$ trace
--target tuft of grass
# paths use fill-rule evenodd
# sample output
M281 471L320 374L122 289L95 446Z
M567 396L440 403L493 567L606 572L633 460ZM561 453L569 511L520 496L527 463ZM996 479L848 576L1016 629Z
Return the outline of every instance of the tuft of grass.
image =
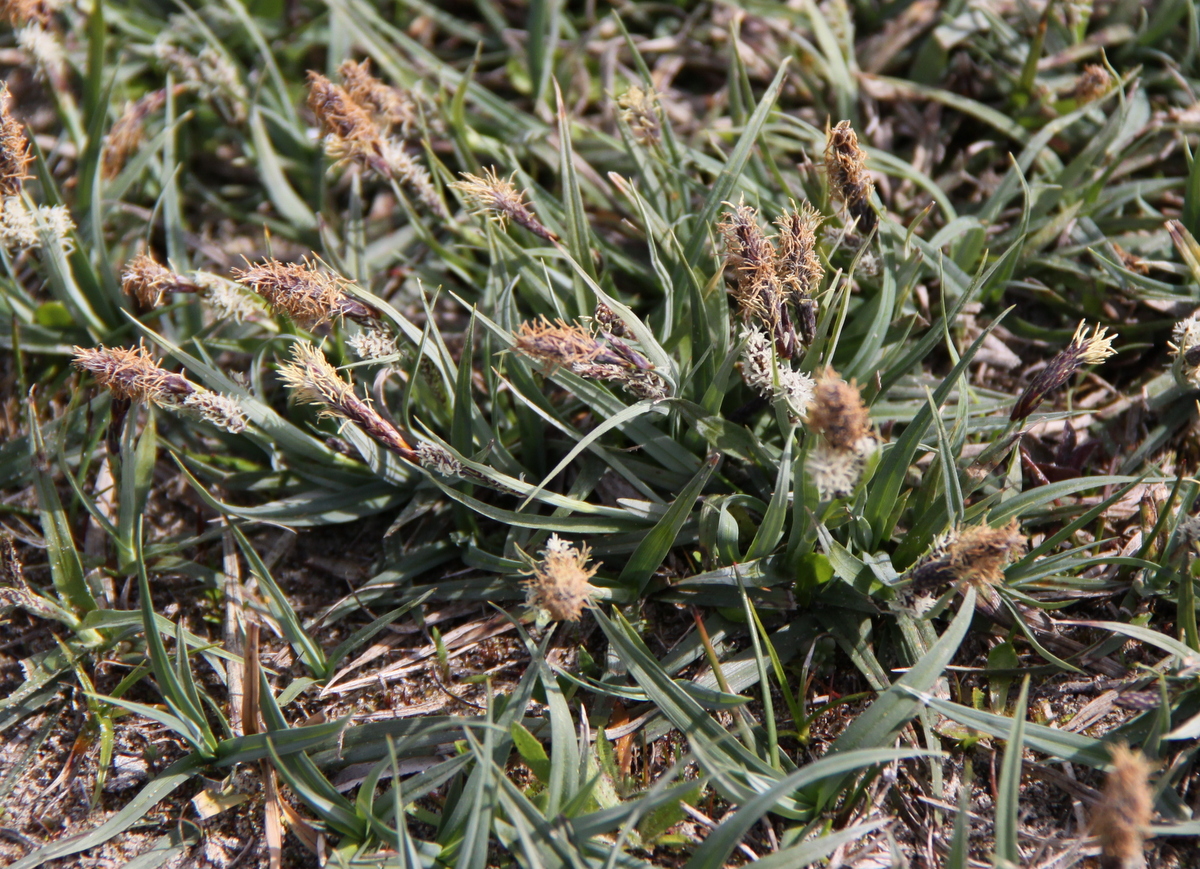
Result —
M62 859L195 860L251 828L250 858L266 865L423 866L804 866L825 860L934 866L1080 864L1088 853L1181 866L1198 831L1188 809L1200 717L1196 588L1200 269L1196 37L1191 4L1089 6L765 4L580 8L560 3L380 6L359 0L277 7L228 0L167 10L120 2L80 7L14 2L4 9L8 99L0 121L0 344L4 347L0 565L0 795L6 864L29 869Z

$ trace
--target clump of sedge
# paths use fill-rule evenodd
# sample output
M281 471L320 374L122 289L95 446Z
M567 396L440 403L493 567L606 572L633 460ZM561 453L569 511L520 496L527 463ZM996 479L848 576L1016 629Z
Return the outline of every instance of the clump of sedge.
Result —
M561 320L554 323L544 317L536 321L521 323L515 338L516 349L528 357L542 363L544 372L549 373L562 366L585 378L613 382L642 399L661 399L667 396L667 383L653 370L654 366L641 354L611 332L602 332L602 338L595 337L587 328L576 324L570 325Z
M874 229L877 219L871 200L873 182L866 168L867 153L859 146L858 138L849 121L843 120L827 133L827 142L824 159L829 189L832 196L844 203L850 216L857 221L858 230L865 234Z
M1038 407L1049 393L1062 385L1082 366L1100 364L1117 352L1110 346L1115 336L1107 336L1105 328L1098 326L1088 336L1086 322L1081 322L1068 346L1048 362L1045 367L1032 379L1015 404L1009 417L1013 421L1025 420Z
M580 549L552 533L541 553L542 559L533 567L531 579L526 583L527 599L528 604L546 611L554 621L578 621L584 608L590 605L592 596L598 589L589 582L600 565L589 566L590 549L585 545Z
M1130 749L1127 744L1119 743L1111 748L1110 755L1112 766L1105 783L1102 796L1094 811L1091 821L1092 832L1100 840L1102 869L1137 869L1145 866L1144 843L1144 830L1151 822L1153 811L1153 801L1148 779L1151 767L1140 751Z
M845 497L858 485L869 460L879 446L870 426L869 412L855 383L844 381L833 369L827 369L814 384L812 399L807 411L807 423L820 437L809 453L805 467L822 498Z
M560 240L557 235L543 224L529 209L524 200L524 192L516 190L511 177L507 179L501 178L494 167L488 167L482 176L461 172L462 179L449 185L461 193L465 201L475 214L492 219L503 229L510 220L548 242L556 243Z
M235 434L244 431L247 424L245 415L235 399L208 390L189 381L182 375L167 371L158 365L144 346L136 348L85 348L76 346L74 350L74 366L90 373L117 398L129 401L150 403L161 407L190 412L218 427Z

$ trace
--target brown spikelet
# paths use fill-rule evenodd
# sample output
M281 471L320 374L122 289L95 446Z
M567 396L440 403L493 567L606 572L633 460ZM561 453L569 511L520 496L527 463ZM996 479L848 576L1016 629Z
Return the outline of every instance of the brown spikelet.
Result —
M98 383L120 398L138 402L169 403L175 398L183 398L195 389L186 379L160 368L147 348L106 347L86 348L75 346L73 364L79 369L91 373Z
M172 292L181 292L194 293L199 292L199 288L194 282L162 266L151 257L143 253L136 256L128 262L122 275L122 290L128 295L136 299L145 309L152 309L158 306L164 294Z
M759 226L755 209L740 202L732 212L727 212L718 226L724 236L728 262L736 268L736 281L731 290L741 316L747 322L758 321L774 339L779 357L786 359L792 358L798 344L784 297L784 291L777 268L775 247Z
M1071 96L1081 104L1093 101L1108 92L1113 87L1113 78L1106 68L1099 64L1090 64L1085 66L1075 83Z
M159 110L165 105L167 94L166 89L160 89L147 94L135 102L129 104L120 118L114 123L106 139L101 158L102 174L105 179L113 179L119 174L130 156L135 154L145 139L145 122L150 115Z
M730 263L736 270L736 283L732 292L743 320L758 320L773 329L779 318L781 297L779 281L776 271L776 252L773 244L766 236L759 224L757 210L744 204L740 204L725 214L718 227L724 236L726 252Z
M344 88L334 84L326 77L310 70L308 74L309 94L307 103L318 120L325 138L325 152L336 160L355 162L387 178L392 178L394 174L385 157L389 145L368 110L353 100Z
M1005 526L994 528L984 525L970 526L959 531L946 545L946 564L957 580L980 586L994 586L1003 583L1004 567L1024 553L1027 544L1026 539L1020 531L1019 522L1014 518Z
M1005 567L1024 553L1027 543L1017 520L1013 520L999 528L982 525L964 527L953 532L912 568L909 575L915 592L939 594L955 584L964 590L967 585L973 585L980 593L979 605L989 614L998 600L993 589L1003 583Z
M475 213L493 219L503 228L509 220L549 242L555 243L559 240L557 235L544 225L529 209L524 200L524 193L516 189L511 179L500 178L494 167L488 167L482 176L461 172L461 179L449 185L460 192L468 205Z
M304 328L312 328L326 321L344 316L366 325L378 322L378 312L348 295L344 288L350 284L347 280L318 268L313 262L283 263L273 259L232 272L238 282L250 288L267 301L276 312L284 314Z
M1127 744L1120 743L1111 747L1112 768L1107 777L1102 796L1094 811L1091 821L1092 833L1100 840L1102 869L1137 869L1146 865L1143 847L1144 829L1150 824L1153 812L1153 801L1148 779L1150 766L1140 751L1130 749Z
M819 289L825 272L816 250L816 231L823 218L811 204L805 203L799 208L794 207L779 218L779 260L776 269L786 291L796 308L798 330L805 343L811 343L815 336L817 304L813 297Z
M136 348L85 348L76 346L73 363L77 369L88 372L117 399L142 402L189 412L212 424L234 433L245 431L247 424L246 416L235 400L227 396L212 392L189 381L182 375L167 371L158 365L144 346Z
M555 621L578 621L585 607L590 605L591 595L598 590L589 581L600 565L588 566L590 551L586 544L580 549L552 534L541 554L543 558L533 567L531 579L526 583L528 604L544 609Z
M398 429L355 393L353 387L339 376L336 368L328 362L320 349L307 342L296 342L292 349L292 360L280 366L278 374L287 387L293 390L297 401L321 406L321 415L349 420L358 424L367 434L387 448L408 461L420 464L418 455Z
M1061 386L1082 366L1100 364L1117 352L1110 347L1115 336L1108 336L1106 328L1098 326L1088 336L1086 322L1081 322L1068 346L1049 361L1043 369L1034 377L1018 399L1009 417L1013 421L1023 420L1032 414L1050 392Z
M592 336L583 326L570 325L561 320L552 323L543 316L540 320L521 323L516 336L516 348L525 355L543 363L547 371L560 367L599 362L620 365L622 360L601 341Z
M826 442L835 449L847 451L854 450L861 440L870 434L869 412L855 383L844 380L830 367L815 383L812 401L808 410L807 423L823 436Z
M11 99L6 85L0 85L0 199L21 194L23 180L30 177L26 170L32 159L24 126L13 117L10 110Z
M385 130L395 126L407 137L418 120L417 108L411 96L405 91L388 85L371 74L369 59L358 62L348 60L341 64L339 72L343 80L344 91L351 101L367 111L375 124Z
M639 352L614 334L604 332L604 341L592 335L586 328L559 320L553 323L543 317L539 320L520 324L515 339L516 350L542 363L542 371L547 374L564 367L585 378L614 382L640 398L657 400L666 397L668 389L666 381L653 370L654 366Z
M53 9L51 5L43 0L0 0L0 19L9 23L15 27L20 27L32 21L45 25L51 24Z
M874 182L866 170L867 153L859 146L858 138L849 121L840 122L828 132L825 154L825 167L831 196L845 203L851 217L857 219L858 230L862 233L869 233L876 225L876 216L870 200Z

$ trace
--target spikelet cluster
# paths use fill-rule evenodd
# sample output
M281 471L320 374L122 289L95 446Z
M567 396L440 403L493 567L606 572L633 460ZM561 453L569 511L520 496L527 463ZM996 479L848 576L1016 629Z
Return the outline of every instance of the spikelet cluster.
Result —
M1043 369L1034 377L1016 402L1010 415L1012 421L1024 420L1038 407L1049 393L1062 385L1082 366L1100 364L1117 352L1111 346L1115 336L1106 335L1106 329L1097 325L1089 336L1086 322L1081 322L1068 346L1049 361Z
M366 64L343 64L342 70L347 86L336 85L326 77L314 71L308 73L309 96L308 104L321 126L326 153L335 160L354 162L387 179L394 179L405 186L436 215L446 218L447 212L426 168L420 164L406 148L403 140L391 136L391 128L397 125L404 129L405 117L401 99L392 89L371 75Z
M39 78L46 80L53 88L66 86L67 55L61 36L52 28L39 21L33 21L16 31L17 44L33 62Z
M870 426L869 413L856 384L844 380L831 369L827 369L814 384L812 399L807 411L807 426L819 436L815 445L810 449L806 462L806 471L822 498L846 497L851 494L860 481L869 461L879 447Z
M788 361L782 359L776 354L774 342L757 326L745 326L742 333L744 348L742 352L742 376L746 384L768 398L783 397L787 402L792 416L799 418L805 416L813 399L814 381L809 375L793 369Z
M8 251L18 251L38 249L46 242L65 248L70 244L69 234L76 227L66 206L36 206L29 208L21 194L4 198L0 212L0 242Z
M590 551L586 544L580 549L552 533L541 553L541 558L531 571L531 578L526 584L528 605L544 610L555 621L577 621L581 616L584 608L590 605L591 597L598 589L589 582L600 565L589 566Z
M371 74L369 60L358 62L347 60L338 68L345 92L352 102L366 110L377 127L384 131L396 130L405 138L410 138L419 122L419 106L413 94L409 91L389 86Z
M463 172L460 180L449 185L462 195L464 201L473 213L495 221L503 229L509 221L524 228L548 242L555 243L559 241L558 236L538 219L528 207L522 191L517 190L512 181L512 177L506 179L499 176L495 167L488 167L481 176Z
M235 434L244 431L247 424L245 415L234 398L210 391L187 380L184 376L163 369L154 360L149 350L142 345L136 348L102 347L94 348L74 347L74 366L88 372L117 398L135 402L143 402L166 408L189 412L218 427Z
M1105 783L1102 796L1094 811L1091 821L1092 833L1098 838L1101 850L1101 866L1105 869L1138 869L1145 866L1144 844L1145 828L1149 826L1153 813L1153 800L1149 782L1150 765L1140 751L1130 749L1127 744L1121 743L1112 747L1110 754L1112 766Z
M871 202L871 197L874 187L872 179L866 169L867 154L859 144L857 135L849 121L843 120L828 131L824 160L829 189L832 196L844 204L850 217L857 222L857 230L864 235L872 231L876 225L877 217Z
M719 227L724 237L728 261L734 270L734 281L730 290L743 321L758 324L774 338L779 354L786 359L792 358L801 342L810 343L815 334L817 306L813 296L818 290L825 271L816 252L816 231L821 219L817 211L806 203L798 209L795 205L777 221L779 250L759 225L757 210L742 203L724 215ZM793 324L793 308L799 329L799 337Z
M806 202L798 209L793 202L792 208L778 219L779 235L779 258L775 269L783 285L785 296L790 299L795 308L796 327L803 342L809 345L815 337L817 304L813 298L820 288L824 275L824 269L816 250L816 232L824 217L810 204Z
M621 119L626 123L636 139L643 145L657 144L660 140L661 134L659 111L659 96L652 90L646 90L637 85L632 85L618 100L618 105L621 110Z
M192 279L217 320L228 320L236 322L242 322L259 314L262 310L257 297L238 284L218 275L203 271L196 271Z
M185 84L186 88L197 92L206 99L211 100L221 113L236 123L244 123L248 116L249 93L238 69L225 54L208 45L195 54L173 42L181 36L175 32L169 32L161 35L156 41L153 49L157 58L172 68Z
M16 27L24 25L30 22L35 22L45 25L51 24L54 12L61 6L60 0L0 0L0 19Z
M613 382L640 398L657 400L667 396L667 384L654 370L654 366L639 352L612 332L602 332L599 338L584 327L559 320L553 323L543 317L539 320L521 323L514 338L516 349L524 355L541 363L545 374L562 367L585 378Z

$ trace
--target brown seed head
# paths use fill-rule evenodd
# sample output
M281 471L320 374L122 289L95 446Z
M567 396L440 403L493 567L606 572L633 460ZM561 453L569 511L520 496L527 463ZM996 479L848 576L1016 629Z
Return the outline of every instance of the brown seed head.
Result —
M950 539L946 547L946 563L956 579L978 586L994 586L1003 583L1003 571L1006 566L1025 552L1027 542L1020 530L1019 522L1014 518L1005 526L994 528L984 525L970 526L962 529Z
M796 309L797 324L804 343L811 343L815 336L816 329L817 303L813 298L819 289L825 272L816 251L816 231L824 217L808 202L798 209L794 207L777 221L780 231L779 239L780 255L776 270Z
M1145 865L1143 848L1144 830L1151 822L1153 811L1152 795L1148 781L1150 766L1140 751L1130 749L1126 744L1120 743L1111 747L1112 768L1107 777L1102 796L1094 811L1091 823L1092 832L1099 838L1101 849L1101 866L1105 869L1131 869Z
M366 325L377 322L378 316L371 308L348 295L344 289L350 282L340 276L331 274L316 267L315 262L284 263L271 259L242 270L233 270L236 280L254 291L267 301L275 311L286 315L304 328L312 328L326 321L344 316Z
M494 167L489 167L481 177L470 173L460 173L463 179L449 185L454 189L458 190L474 213L494 220L503 228L509 220L551 243L559 241L557 235L543 225L529 209L524 200L524 193L516 189L511 178L505 179L499 177Z
M129 104L122 115L111 128L105 142L101 160L103 178L112 179L118 175L130 156L135 154L145 139L145 121L152 114L162 108L165 103L167 94L165 89L160 89L147 94L135 102Z
M53 6L45 0L0 0L0 20L6 21L15 27L19 27L33 21L45 25L50 24L53 14Z
M1087 323L1081 322L1068 346L1048 362L1045 367L1033 378L1016 403L1010 415L1012 421L1022 420L1032 414L1050 392L1062 385L1082 366L1100 364L1117 352L1111 346L1115 336L1108 336L1104 327L1096 326L1091 335L1087 335Z
M308 342L296 342L292 349L292 360L280 366L278 373L285 385L293 391L297 401L321 406L320 416L346 419L356 423L370 436L408 461L419 464L419 456L394 425L380 415L370 404L355 393L353 387L339 376L336 368L328 362L320 349Z
M526 584L528 604L546 610L553 620L578 621L584 608L590 604L591 595L598 590L588 582L600 565L588 566L590 551L586 544L580 549L552 534L541 554L542 558L532 570L532 577Z
M309 91L308 104L317 118L325 136L325 150L333 159L353 161L374 170L385 177L391 177L393 173L383 157L388 144L373 120L369 111L353 100L344 88L334 84L324 76L310 70L308 74Z
M600 361L616 364L621 363L602 341L596 339L582 326L568 324L560 319L553 323L543 316L540 320L521 323L516 336L516 348L525 355L542 363L545 371L549 372L557 368Z
M151 257L143 253L136 256L128 262L122 275L122 290L128 295L138 300L145 309L156 308L165 293L176 292L196 293L200 289L194 282L162 266Z
M158 406L191 412L204 420L233 433L244 431L247 424L245 414L234 399L205 389L190 382L183 375L170 372L158 366L144 345L137 348L85 348L76 346L73 364L79 369L90 373L118 399L150 403Z
M418 122L417 106L409 93L386 84L371 74L369 60L357 62L347 60L338 69L344 83L343 90L350 100L368 112L373 122L380 128L385 130L397 126L406 138Z
M825 164L829 189L834 198L844 202L851 216L858 220L858 229L865 234L874 228L876 217L870 201L874 183L866 170L867 154L859 145L857 136L849 121L840 122L828 132L825 156Z
M329 363L319 348L307 342L296 342L292 348L292 361L279 366L278 373L285 385L293 391L295 399L300 402L322 406L322 416L349 418L348 409L357 398L351 385L342 379L333 365Z
M995 597L994 587L1003 583L1005 567L1025 553L1027 542L1015 518L1007 524L999 528L982 525L961 528L952 533L931 552L913 567L910 573L914 591L940 594L949 587L957 585L962 589L971 584L989 601Z
M810 296L818 290L825 271L816 252L816 231L824 217L810 204L806 202L799 208L794 207L778 219L777 224L780 228L779 241L780 248L778 270L780 276L794 293Z
M0 85L0 198L20 195L24 178L32 177L25 171L32 159L29 149L29 144L23 125L14 118L10 111L11 99L6 85Z
M1106 68L1099 64L1090 64L1085 66L1075 83L1071 94L1080 104L1090 102L1102 96L1110 90L1113 85L1113 78Z
M869 412L855 383L847 383L832 369L826 369L825 373L815 383L812 401L809 407L807 417L808 424L823 436L826 442L835 449L848 451L854 450L862 439L870 435Z
M91 373L96 380L118 398L162 405L174 405L197 389L180 375L174 374L159 367L145 345L136 348L114 347L83 348L76 345L73 364L79 369Z

